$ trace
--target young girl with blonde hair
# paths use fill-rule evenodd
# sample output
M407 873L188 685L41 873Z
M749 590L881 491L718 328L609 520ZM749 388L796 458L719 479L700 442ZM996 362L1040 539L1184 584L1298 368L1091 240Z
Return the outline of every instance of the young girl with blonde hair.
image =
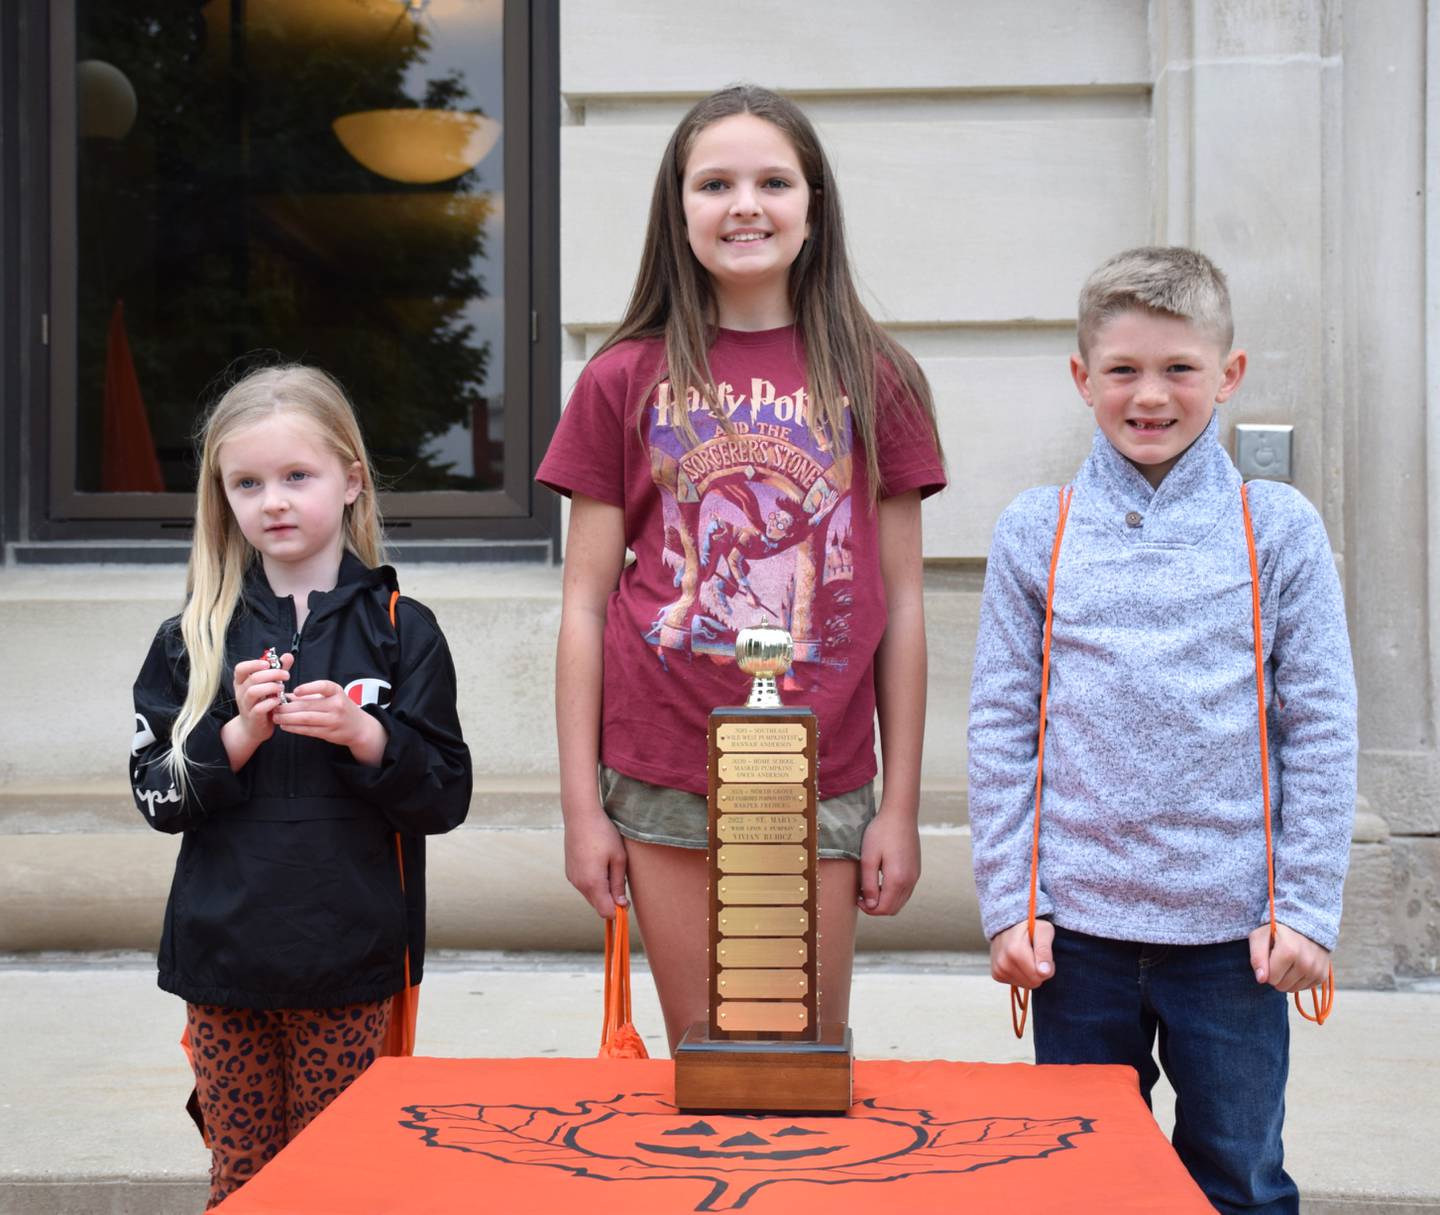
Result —
M571 499L557 668L557 712L567 876L603 918L633 894L672 1049L689 1024L706 1019L706 721L712 707L743 703L749 680L733 663L736 632L766 619L787 627L795 640L795 662L780 684L786 701L815 708L819 720L821 1021L846 1020L857 905L872 915L894 915L907 899L920 871L917 813L926 680L920 499L945 485L931 395L916 361L875 323L858 299L848 264L837 187L812 125L794 103L766 89L735 85L703 99L681 120L664 153L654 189L639 273L626 315L583 372L537 476ZM886 770L881 805L874 806L876 710Z
M154 829L183 834L159 949L159 986L185 999L198 1108L212 1151L210 1206L244 1183L372 1061L387 1036L392 998L420 980L424 953L424 835L450 830L466 817L471 789L470 759L457 722L454 666L433 614L398 594L394 570L385 565L374 484L356 417L338 383L313 367L283 366L253 371L224 393L203 423L194 538L184 611L161 625L134 687L136 729L129 768L136 804Z

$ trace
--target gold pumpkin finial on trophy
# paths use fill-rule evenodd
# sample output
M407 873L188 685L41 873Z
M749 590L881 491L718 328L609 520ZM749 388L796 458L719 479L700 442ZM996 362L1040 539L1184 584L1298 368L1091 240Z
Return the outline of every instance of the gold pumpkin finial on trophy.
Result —
M770 624L768 618L762 617L760 624L742 629L737 633L735 648L737 664L742 671L752 677L751 691L746 704L748 708L781 706L776 677L788 670L793 661L794 647L790 633L782 627Z

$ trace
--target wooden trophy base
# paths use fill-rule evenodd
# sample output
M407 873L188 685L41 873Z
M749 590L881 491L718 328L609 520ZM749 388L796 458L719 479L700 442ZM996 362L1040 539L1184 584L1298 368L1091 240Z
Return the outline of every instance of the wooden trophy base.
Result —
M821 1024L819 1041L711 1039L706 1024L698 1022L688 1029L675 1052L675 1103L682 1112L846 1113L852 1104L852 1035L848 1026L838 1023Z

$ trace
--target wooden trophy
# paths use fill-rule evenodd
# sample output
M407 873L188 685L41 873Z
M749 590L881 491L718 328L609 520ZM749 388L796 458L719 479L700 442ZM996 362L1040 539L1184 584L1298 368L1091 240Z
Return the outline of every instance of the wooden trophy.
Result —
M717 708L709 716L708 1022L691 1025L675 1052L676 1105L685 1112L845 1112L851 1104L852 1038L846 1024L820 1024L817 911L817 722L812 709L782 705L774 679L791 665L794 643L786 630L766 625L740 631L736 643L737 663L754 681L745 707Z

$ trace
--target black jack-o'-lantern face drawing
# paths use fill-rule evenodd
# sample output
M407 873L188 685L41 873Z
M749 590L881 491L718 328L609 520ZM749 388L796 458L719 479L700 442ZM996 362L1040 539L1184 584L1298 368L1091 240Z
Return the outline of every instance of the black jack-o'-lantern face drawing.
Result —
M620 1182L687 1179L708 1184L708 1190L691 1209L698 1211L737 1210L765 1186L788 1182L821 1184L891 1182L920 1174L959 1173L1044 1157L1073 1148L1075 1138L1092 1132L1092 1120L1085 1117L1043 1118L991 1117L939 1123L926 1110L885 1107L865 1100L844 1117L779 1118L756 1115L684 1116L656 1093L633 1093L602 1100L575 1102L573 1108L472 1104L406 1106L401 1126L421 1133L426 1146L477 1154L512 1164L553 1168L601 1181Z
M618 1158L627 1155L650 1160L662 1167L684 1166L699 1162L718 1162L729 1168L762 1167L770 1173L813 1170L819 1163L828 1168L844 1167L915 1149L925 1140L923 1128L874 1118L860 1137L839 1118L816 1118L791 1121L743 1116L709 1116L691 1121L671 1114L634 1114L627 1117L603 1119L576 1127L575 1145L600 1157Z

